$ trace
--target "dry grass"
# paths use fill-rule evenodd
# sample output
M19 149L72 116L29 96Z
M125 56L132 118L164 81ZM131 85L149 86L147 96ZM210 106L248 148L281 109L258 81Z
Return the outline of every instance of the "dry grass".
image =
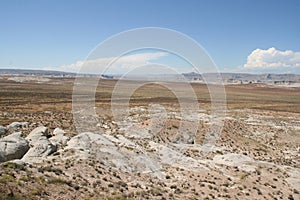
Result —
M38 112L48 110L60 111L61 110L70 111L71 107L73 84L74 79L52 79L52 81L48 83L17 83L12 81L0 80L0 97L1 95L0 106L2 111L10 111L26 113ZM263 85L254 85L242 85L226 86L227 103L229 109L238 109L242 108L274 110L275 111L300 112L300 88L288 88L270 87ZM177 102L176 96L168 89L158 84L150 83L139 88L131 97L131 103L137 104L160 103L172 104ZM109 104L111 99L112 92L116 83L116 80L101 80L98 86L96 96L96 104ZM206 85L196 84L192 84L200 104L209 105L210 101L210 97ZM186 89L179 83L174 83L176 88L181 88L183 92ZM134 83L128 80L129 85Z

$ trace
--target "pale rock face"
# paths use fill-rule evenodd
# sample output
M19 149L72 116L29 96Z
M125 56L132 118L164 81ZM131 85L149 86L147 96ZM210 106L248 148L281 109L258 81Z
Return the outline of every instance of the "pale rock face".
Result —
M60 134L64 135L65 133L65 131L59 128L55 128L53 132L54 137L56 135L62 135Z
M12 131L15 131L21 128L26 127L27 127L29 123L27 122L12 122L11 124L7 126L7 130L8 129Z
M30 148L27 153L23 156L22 161L26 162L27 163L36 163L40 162L45 158L52 153L56 151L57 147L50 142L47 138L41 138L40 140L34 143L33 147Z
M48 139L47 137L49 133L47 127L42 126L34 129L26 138L30 143L31 147L27 153L23 156L22 161L26 162L27 163L36 163L40 162L49 155L55 151L56 151L57 147L57 146L52 144Z
M92 146L92 144L96 141L103 141L101 135L92 133L90 132L85 132L73 137L67 142L67 146L62 150L66 152L69 150L74 150L75 152L70 155L72 157L84 159L88 159L86 158L90 157L90 153Z
M54 137L53 135L50 139L49 137L49 141L54 145L58 147L60 147L67 144L67 140L68 141L71 139L63 134L65 134L65 131L59 128L56 128L53 132Z
M22 133L21 132L17 132L0 139L0 162L3 162L11 160L18 159L22 158L25 153L29 150L29 142L27 141L21 137Z
M89 132L84 132L86 133L82 133L70 139L72 140L68 141L67 146L65 149L71 149L90 150L90 149L94 144L101 145L114 145L109 140L105 139L102 135Z
M287 181L291 186L299 191L300 191L300 169L298 168L289 168L287 171L289 175L290 176L286 179Z
M222 164L228 166L235 166L239 168L240 170L248 172L252 172L256 170L257 167L254 160L251 158L247 156L239 154L231 153L227 153L229 154L221 155L217 155L213 158L213 162L217 164Z
M78 135L70 139L63 151L68 152L69 150L73 150L73 153L69 156L79 159L85 159L93 157L96 160L100 160L109 165L112 163L118 169L125 172L134 172L149 173L153 172L155 176L160 177L164 176L160 172L161 166L153 160L146 154L141 152L137 153L134 151L128 149L128 147L135 147L139 151L140 147L135 145L122 136L112 137L108 135L102 134L97 134L89 132L85 132Z
M33 145L42 138L42 139L46 138L47 139L48 134L49 136L48 129L49 128L42 126L35 128L34 130L30 132L30 133L25 139L29 141L31 146L32 145Z

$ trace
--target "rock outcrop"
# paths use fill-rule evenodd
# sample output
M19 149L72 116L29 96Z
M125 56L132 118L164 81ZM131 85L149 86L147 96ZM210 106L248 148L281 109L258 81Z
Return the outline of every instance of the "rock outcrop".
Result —
M76 152L70 156L74 156L78 158L86 159L90 156L90 152L91 152L94 145L99 143L100 144L105 145L109 145L113 146L113 144L107 140L102 136L101 135L89 132L85 132L71 138L70 141L67 142L67 146L64 149L64 151L73 150Z
M54 137L56 135L60 135L65 134L65 131L59 128L55 128L53 132Z
M238 168L243 171L250 172L251 172L255 171L257 167L253 159L247 156L239 154L233 153L228 153L224 155L217 155L213 158L213 162L220 165L233 166Z
M31 132L26 138L30 143L30 146L32 146L22 159L22 161L23 161L27 163L36 163L41 162L43 158L44 158L55 151L56 151L57 147L50 142L47 137L49 135L48 128L43 126L39 127L38 127Z
M30 145L34 145L37 142L42 139L47 139L49 137L49 133L48 128L44 126L39 126L41 127L38 127L31 131L30 133L25 139L29 141L30 143Z
M21 137L22 133L21 132L17 132L0 139L0 162L3 162L11 160L18 159L22 158L25 153L29 150L29 142L25 140L25 139Z
M12 131L16 131L20 129L21 128L27 127L29 123L27 122L13 122L7 126L7 130L8 129Z
M60 147L66 145L67 142L70 138L64 135L65 133L65 131L59 128L57 128L53 131L53 135L55 135L48 139L52 144L58 147Z

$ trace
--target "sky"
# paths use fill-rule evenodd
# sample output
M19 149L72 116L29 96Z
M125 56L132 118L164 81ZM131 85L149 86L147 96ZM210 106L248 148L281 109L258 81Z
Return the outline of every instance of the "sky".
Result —
M114 35L131 29L147 27L158 27L170 29L180 32L192 38L204 48L221 72L277 73L300 73L300 28L299 24L300 14L300 0L294 0L161 0L59 0L0 0L0 68L46 69L50 69L76 72L92 52L100 43ZM160 63L167 65L184 66L186 62L169 53L150 51L142 51L124 56L115 67L119 69L119 73L126 72L121 70L132 67L134 61L138 60L137 64L142 65L152 63ZM106 58L98 58L101 62L92 62L100 66Z

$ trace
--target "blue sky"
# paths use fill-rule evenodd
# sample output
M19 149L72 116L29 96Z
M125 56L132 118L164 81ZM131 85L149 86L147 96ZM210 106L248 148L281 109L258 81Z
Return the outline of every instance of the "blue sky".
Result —
M20 68L43 69L47 68L62 69L61 66L70 66L74 63L84 60L87 56L100 42L113 35L129 29L143 27L161 27L173 29L183 33L193 38L205 48L218 66L221 71L248 72L257 72L300 73L300 28L299 24L300 14L300 1L294 0L283 0L279 1L263 0L185 0L101 0L73 1L46 0L42 1L0 0L0 68Z

